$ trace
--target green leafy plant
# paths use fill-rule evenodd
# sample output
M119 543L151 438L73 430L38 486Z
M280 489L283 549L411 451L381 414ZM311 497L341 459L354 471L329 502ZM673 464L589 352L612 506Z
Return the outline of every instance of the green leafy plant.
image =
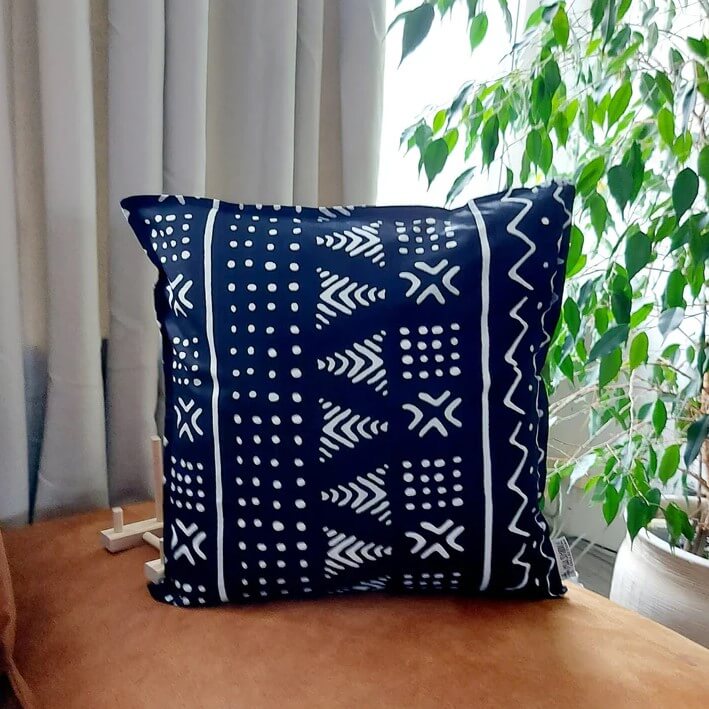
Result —
M625 506L628 531L633 538L657 517L663 517L670 542L707 557L709 526L709 389L707 310L709 127L709 37L701 34L702 18L709 16L708 0L680 5L671 0L596 0L578 11L571 2L549 2L538 7L514 34L507 0L497 0L514 41L505 72L492 80L466 82L449 104L432 110L403 132L402 145L419 153L419 167L430 183L440 174L453 151L463 151L467 168L452 182L447 201L456 201L477 170L501 169L501 186L539 182L552 178L571 180L578 187L562 316L552 340L544 374L551 401L551 423L582 407L591 411L588 437L576 450L559 456L550 451L547 497L554 501L568 487L582 482L609 524ZM459 5L465 6L471 52L484 43L489 25L484 0L430 0L396 17L403 25L402 61L424 41L433 23ZM701 498L696 514L663 497L668 490ZM700 22L686 21L693 10Z

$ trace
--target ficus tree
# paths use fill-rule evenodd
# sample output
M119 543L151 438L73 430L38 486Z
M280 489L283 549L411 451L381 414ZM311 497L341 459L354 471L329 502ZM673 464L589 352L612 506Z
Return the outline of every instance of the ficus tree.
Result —
M466 168L452 183L447 200L454 203L477 170L500 170L502 188L554 179L572 180L577 189L562 315L552 340L544 377L551 398L551 423L581 405L590 408L589 432L582 444L563 456L550 451L547 497L553 501L571 485L583 483L609 524L624 507L631 538L657 517L664 518L670 541L707 557L709 529L709 345L707 331L707 262L709 258L708 184L709 180L709 76L708 0L681 4L671 0L593 0L589 2L549 1L535 9L521 26L513 29L508 0L497 0L513 44L504 69L496 78L466 82L448 104L431 109L402 133L402 145L418 153L420 169L432 183L455 151L463 152ZM401 61L425 41L431 26L461 4L468 20L451 28L468 34L471 52L485 43L489 23L485 0L429 0L398 14L394 24L403 24ZM697 508L668 501L663 493L669 489L701 498Z

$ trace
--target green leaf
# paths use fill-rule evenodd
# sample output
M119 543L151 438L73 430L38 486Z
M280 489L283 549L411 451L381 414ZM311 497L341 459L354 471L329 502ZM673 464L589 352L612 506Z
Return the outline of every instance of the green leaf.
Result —
M630 499L627 508L627 527L631 540L634 540L638 533L650 523L654 517L656 512L657 506L650 504L641 496L636 496Z
M671 543L676 545L679 543L681 536L685 536L688 540L692 540L694 536L694 530L692 525L686 512L675 503L671 501L663 511L664 516L666 521Z
M433 133L437 133L442 129L446 121L448 114L445 109L440 109L435 115L432 124Z
M647 361L649 344L649 339L646 332L639 332L634 338L630 346L629 359L629 364L632 370L636 368Z
M568 119L565 113L560 112L556 114L554 121L554 129L556 133L558 144L562 146L566 145L568 138L569 130Z
M481 138L481 143L483 162L484 165L490 165L494 159L497 148L499 144L499 123L497 115L494 115L486 121L483 127Z
M531 129L528 134L525 143L525 148L527 156L529 157L530 163L538 165L540 160L541 147L542 141L540 132L536 129Z
M543 6L539 6L531 13L527 21L525 29L528 30L540 24L543 18L543 14L545 9Z
M552 21L552 28L555 40L559 46L566 47L568 42L569 34L569 20L563 5L558 7L558 9Z
M633 193L634 183L633 176L630 170L626 166L621 164L610 168L607 175L609 189L622 212L630 200Z
M551 99L562 82L559 68L557 62L552 58L546 61L543 71L543 76L546 93Z
M667 422L667 412L665 404L661 399L657 399L653 407L652 414L652 422L654 431L656 436L660 436L664 430Z
M652 243L648 236L642 232L637 231L632 233L625 239L625 261L628 277L628 279L632 279L636 274L650 262L652 254Z
M659 463L658 474L661 481L666 484L675 474L678 468L680 459L680 446L677 444L672 444L666 448Z
M682 322L684 318L684 309L677 307L664 310L660 316L658 322L658 326L661 333L664 337L679 326Z
M709 145L705 145L700 152L698 157L697 168L698 173L707 184L709 187Z
M434 6L424 2L422 5L402 15L404 19L404 26L402 44L402 52L400 63L421 44L428 34L432 25L435 14Z
M591 7L592 31L594 31L600 25L603 18L606 4L607 0L593 0Z
M452 153L457 143L459 135L457 128L454 128L449 131L443 136L448 148L449 154Z
M699 454L702 445L709 435L709 414L704 414L690 425L687 432L687 441L684 453L684 460L685 466L689 467Z
M482 42L486 35L488 27L488 18L486 12L482 12L476 15L472 20L470 28L470 35L469 33L471 51L475 49Z
M429 186L445 165L449 153L447 143L443 138L432 141L427 147L423 156L423 162L428 181Z
M674 121L674 115L666 108L664 107L660 109L657 115L657 120L658 130L663 140L669 147L673 146L675 138Z
M679 268L672 270L668 278L665 293L665 307L669 308L678 307L683 308L687 306L683 295L687 282L685 277Z
M687 37L687 43L692 52L693 52L703 59L709 58L709 38L703 37L699 39L692 37Z
M672 189L672 201L678 222L686 211L691 207L698 193L698 178L695 172L690 168L685 168L678 174Z
M563 306L564 320L571 335L575 338L577 337L580 330L581 317L578 306L574 300L570 298L567 298Z
M601 195L595 193L590 196L588 203L590 214L591 223L599 240L604 232L609 214L606 201Z
M651 303L646 303L635 311L631 316L630 320L630 324L631 328L635 328L639 326L649 316L655 306Z
M623 157L622 163L629 171L632 177L633 186L630 194L629 201L635 200L641 190L644 178L645 168L639 143L635 140Z
M614 291L611 296L611 309L617 324L628 324L630 319L631 301L629 296L624 291Z
M450 204L454 202L471 180L475 173L475 168L471 167L462 172L454 181L450 189L446 198L446 203Z
M599 368L598 383L601 389L614 379L620 370L622 363L622 353L619 347L617 348L608 355L602 358Z
M669 104L672 105L674 100L674 95L672 83L665 72L662 71L658 71L655 76L655 81L660 91Z
M612 327L605 332L601 337L593 346L589 354L589 362L607 355L617 348L624 344L628 336L629 328L627 324L621 324Z
M580 174L577 181L577 189L580 195L584 196L590 194L595 188L598 182L605 170L605 159L600 156L595 158L585 165Z
M618 121L627 108L632 96L632 87L629 81L625 81L620 87L613 96L608 107L607 118L607 124L608 128Z
M558 495L560 490L560 484L561 480L559 474L553 473L548 476L546 483L546 490L548 498L553 501Z
M572 225L570 235L570 243L567 257L566 272L567 277L571 277L574 273L578 272L577 267L582 259L582 253L584 241L584 237L582 232L576 225Z
M603 515L607 525L610 525L617 516L622 498L622 494L612 486L608 485L605 490L604 495L604 499L602 509Z

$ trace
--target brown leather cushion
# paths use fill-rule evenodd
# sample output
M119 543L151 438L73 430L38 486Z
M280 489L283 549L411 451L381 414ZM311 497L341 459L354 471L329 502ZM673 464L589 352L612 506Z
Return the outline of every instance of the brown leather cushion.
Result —
M16 610L12 582L3 541L2 533L0 536L0 706L18 706L26 708L33 706L33 699L25 682L18 671L14 658L14 652L16 628Z
M108 525L109 514L104 512L40 524L7 534L6 542L15 584L18 608L17 663L45 707L68 707L329 707L612 707L707 706L700 679L709 667L709 651L588 591L573 587L565 599L539 602L516 602L472 599L396 598L369 595L312 602L283 602L260 606L184 610L156 603L145 590L141 563L156 555L146 546L113 556L100 549L97 530Z

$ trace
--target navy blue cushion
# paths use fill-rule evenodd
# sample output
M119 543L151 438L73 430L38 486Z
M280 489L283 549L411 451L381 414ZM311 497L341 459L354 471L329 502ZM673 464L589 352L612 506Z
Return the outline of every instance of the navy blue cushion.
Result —
M162 334L166 395L164 494L166 578L151 590L157 598L180 606L364 591L491 593L548 597L564 593L547 528L537 505L544 487L548 405L540 374L559 313L574 191L570 186L553 184L480 198L456 210L425 207L349 207L315 208L235 204L211 199L174 196L134 196L122 201L128 220L159 274L154 299Z

